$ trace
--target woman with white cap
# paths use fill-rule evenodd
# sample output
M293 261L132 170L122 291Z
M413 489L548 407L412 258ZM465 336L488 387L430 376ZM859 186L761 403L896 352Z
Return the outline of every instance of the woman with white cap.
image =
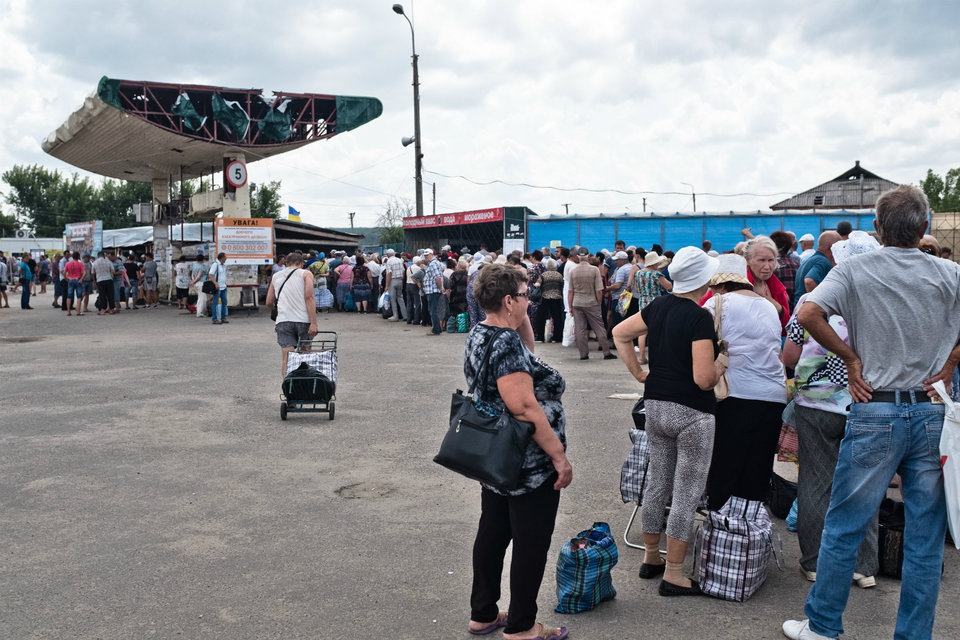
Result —
M716 404L716 434L707 488L709 509L717 510L733 495L750 500L764 500L767 495L787 397L784 368L780 359L781 325L777 309L764 297L755 292L748 276L747 260L735 254L726 254L719 257L720 264L717 272L710 281L713 296L705 302L704 308L714 315L718 297L722 298L719 337L727 343L729 358L727 377L730 395Z
M718 260L693 247L683 247L671 263L672 295L660 296L638 313L619 323L613 332L615 347L631 374L643 384L647 419L646 430L650 445L650 466L641 514L645 554L639 577L647 579L665 574L658 590L661 596L700 595L699 585L682 574L683 561L694 532L694 515L706 485L714 438L716 399L712 390L724 371L724 366L716 360L718 349L712 318L698 304L718 266ZM643 369L633 346L633 340L649 333L650 371ZM658 548L667 506L671 508L666 523L667 545L666 563L659 557Z

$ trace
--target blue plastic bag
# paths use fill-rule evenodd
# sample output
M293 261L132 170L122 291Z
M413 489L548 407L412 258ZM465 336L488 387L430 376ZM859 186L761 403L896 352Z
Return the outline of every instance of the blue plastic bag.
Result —
M788 530L792 532L797 532L798 528L797 526L798 516L798 501L799 500L795 499L792 505L788 515L785 520L786 524Z
M612 583L611 570L618 562L618 551L609 526L606 522L595 522L590 530L582 531L574 538L564 543L558 559L556 572L558 605L554 608L556 612L571 614L587 611L604 601L612 599L617 595Z

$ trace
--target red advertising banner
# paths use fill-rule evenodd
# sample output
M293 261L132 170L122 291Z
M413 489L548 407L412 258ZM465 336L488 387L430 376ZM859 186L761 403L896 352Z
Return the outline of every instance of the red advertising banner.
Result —
M503 221L503 208L498 208L489 209L455 213L417 217L408 217L403 219L403 229L409 229L426 228L442 226L450 226L462 224L472 224Z

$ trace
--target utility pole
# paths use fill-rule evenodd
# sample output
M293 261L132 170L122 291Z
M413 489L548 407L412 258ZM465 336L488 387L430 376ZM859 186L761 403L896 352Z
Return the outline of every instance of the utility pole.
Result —
M695 214L697 210L696 203L696 197L694 185L689 183L682 182L680 183L691 187L692 201L693 207L693 211Z
M644 197L642 198L643 204L643 211L645 214L646 210L646 200L648 200Z
M432 206L432 214L436 216L436 182L432 182L432 201L433 199Z
M354 217L356 213L357 212L349 212L348 214L350 221L350 228L353 229L354 227Z
M569 215L569 207L571 203L563 203L560 205L565 207L565 215Z

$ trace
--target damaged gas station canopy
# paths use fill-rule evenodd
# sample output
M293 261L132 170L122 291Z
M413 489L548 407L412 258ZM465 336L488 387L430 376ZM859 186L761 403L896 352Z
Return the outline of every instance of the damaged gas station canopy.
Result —
M266 97L260 89L234 89L210 86L120 80L103 77L94 93L55 131L48 135L42 146L45 152L75 166L94 173L119 179L145 181L173 175L193 178L209 173L220 166L224 155L232 149L242 151L248 162L270 157L356 128L380 116L383 106L377 98L279 92Z

